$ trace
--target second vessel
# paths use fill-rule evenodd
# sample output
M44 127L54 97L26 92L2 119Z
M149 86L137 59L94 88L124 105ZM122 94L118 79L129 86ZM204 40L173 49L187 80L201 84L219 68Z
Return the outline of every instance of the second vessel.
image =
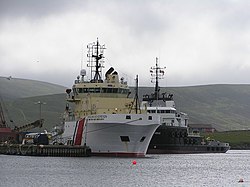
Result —
M149 146L147 153L152 154L166 154L171 153L175 154L182 153L224 153L228 151L230 147L228 143L218 142L220 141L206 139L196 132L189 132L188 121L188 114L181 112L177 112L173 98L173 94L160 93L160 89L158 81L164 73L164 68L160 68L156 58L156 66L151 68L151 74L155 81L155 90L153 94L149 95L144 95L143 102L141 107L147 110L149 114L158 114L161 118L161 125L158 127L151 140Z

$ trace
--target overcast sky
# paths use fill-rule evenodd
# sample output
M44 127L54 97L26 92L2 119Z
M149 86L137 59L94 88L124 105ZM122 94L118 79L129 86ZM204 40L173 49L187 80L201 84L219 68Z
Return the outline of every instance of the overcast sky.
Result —
M10 76L20 78L39 80L71 87L81 68L81 61L83 61L82 67L86 69L87 53L87 44L96 41L98 36L100 43L106 45L105 58L105 71L112 65L132 86L134 78L138 73L140 86L153 86L150 82L149 68L155 65L155 58L159 56L159 65L166 68L165 78L160 82L160 86L182 86L216 84L250 84L250 1L246 0L140 0L119 1L115 0L95 1L67 0L0 0L0 76Z

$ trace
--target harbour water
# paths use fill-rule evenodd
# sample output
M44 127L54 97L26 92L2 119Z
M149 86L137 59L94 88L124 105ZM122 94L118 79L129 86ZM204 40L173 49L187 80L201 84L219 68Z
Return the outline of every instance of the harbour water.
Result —
M172 186L188 186L192 187L197 186L226 186L224 187L233 186L250 186L250 150L231 150L223 154L188 154L178 155L174 154L164 155L149 155L145 158L116 158L94 157L81 158L75 157L40 157L18 156L0 155L0 186L5 187L54 186L52 187L71 186L88 186L92 187L105 186L134 186ZM241 177L245 181L242 183L238 182Z

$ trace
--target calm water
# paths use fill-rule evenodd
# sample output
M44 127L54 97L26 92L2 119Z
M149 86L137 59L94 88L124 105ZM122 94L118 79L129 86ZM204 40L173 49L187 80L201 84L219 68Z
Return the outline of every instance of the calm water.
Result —
M101 157L79 158L36 157L14 156L0 155L0 186L6 187L25 186L79 186L143 186L203 186L250 186L250 151L235 151L231 150L224 154L199 154L173 155L148 155L147 158L136 159L130 158L105 158ZM238 184L239 178L243 178L245 182ZM133 160L136 160L136 165L132 165Z

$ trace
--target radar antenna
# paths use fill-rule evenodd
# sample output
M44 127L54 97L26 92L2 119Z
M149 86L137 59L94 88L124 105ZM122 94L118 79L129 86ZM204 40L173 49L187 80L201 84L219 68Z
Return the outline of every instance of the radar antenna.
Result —
M158 66L158 59L156 56L156 66L150 68L151 78L152 79L151 82L154 83L155 83L155 90L153 94L149 95L144 95L143 97L143 101L148 101L151 107L153 101L163 100L165 102L167 100L172 100L172 94L168 94L166 98L165 95L167 93L163 93L160 95L159 79L163 79L163 75L164 77L166 67L162 68Z
M100 45L97 37L97 41L96 43L94 42L87 45L88 51L88 55L87 53L88 61L87 59L88 64L87 66L91 68L91 82L103 82L102 77L102 68L104 68L103 63L104 65L104 58L103 54L104 54L105 45Z
M156 65L155 67L151 67L150 71L151 75L151 79L152 79L151 81L153 84L155 79L155 90L154 95L155 99L160 100L162 100L159 95L160 91L159 83L159 79L163 79L164 74L164 72L165 74L164 69L166 69L166 67L162 68L158 66L158 59L156 56Z

